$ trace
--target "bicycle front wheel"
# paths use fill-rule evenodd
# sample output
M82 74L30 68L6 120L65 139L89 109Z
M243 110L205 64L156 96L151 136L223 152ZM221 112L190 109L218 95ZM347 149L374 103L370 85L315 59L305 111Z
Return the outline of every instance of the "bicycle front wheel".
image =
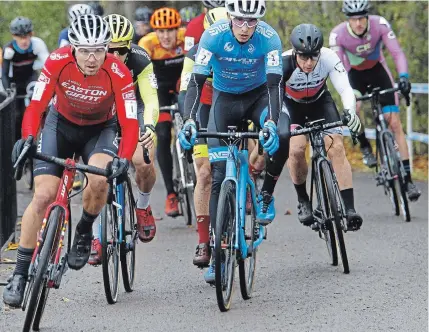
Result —
M347 274L350 272L347 254L345 244L343 230L341 222L340 212L338 199L336 193L334 186L334 179L330 165L327 161L322 161L321 166L324 189L329 207L329 219L332 220L332 227L334 231L337 244L341 257L343 268L344 273ZM333 240L331 237L331 241Z
M61 225L60 219L62 215L62 211L60 207L55 207L50 214L44 232L44 241L39 243L42 246L38 260L37 269L32 288L24 324L23 331L25 332L30 331L34 320L35 322L33 329L38 330L39 325L45 304L47 300L48 290L46 289L47 285L47 271L49 262L52 256L55 252L53 249L55 245L58 229L58 225ZM35 314L37 317L35 320ZM38 316L36 313L37 310Z
M124 287L127 292L133 291L133 285L135 277L135 271L136 249L137 241L136 222L136 218L133 194L131 190L131 183L128 181L123 184L124 195L125 195L123 211L124 219L122 224L124 237L120 247L120 256L122 276Z
M102 265L103 280L106 298L108 303L112 304L116 303L118 294L119 268L119 262L118 233L118 227L116 211L112 204L106 204L101 212L101 223Z
M236 208L235 185L231 180L224 183L219 196L217 212L217 216L215 230L215 281L217 301L220 311L224 312L230 309L233 291L233 285L236 263L236 253L234 246L236 231Z

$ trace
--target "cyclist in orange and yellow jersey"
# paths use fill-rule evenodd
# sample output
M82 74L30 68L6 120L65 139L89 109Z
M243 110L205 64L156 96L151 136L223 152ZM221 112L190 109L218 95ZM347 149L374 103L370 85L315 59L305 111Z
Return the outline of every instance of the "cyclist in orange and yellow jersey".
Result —
M179 14L175 8L160 8L153 13L150 23L154 32L149 33L140 40L138 45L146 50L152 61L158 85L158 98L160 107L172 105L176 102L176 87L182 71L184 58L184 43L185 29L181 27L181 19ZM161 171L167 191L167 197L165 207L165 212L168 216L175 217L179 215L178 201L173 182L173 163L170 149L172 120L171 115L169 111L161 111L159 115L159 119L156 126L157 142L157 156Z

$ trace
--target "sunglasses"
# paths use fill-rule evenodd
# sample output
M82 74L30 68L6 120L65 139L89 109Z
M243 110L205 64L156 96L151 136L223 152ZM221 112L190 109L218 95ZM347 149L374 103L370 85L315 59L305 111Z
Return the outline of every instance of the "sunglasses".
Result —
M300 60L304 61L308 61L308 59L311 59L313 61L317 61L319 58L320 53L314 54L299 54L298 52L297 56L298 56Z
M258 24L259 20L255 18L250 18L232 17L231 15L231 20L234 25L240 28L244 27L245 23L246 24L248 28L252 28L256 26Z
M102 58L106 53L107 48L106 47L92 48L76 47L77 52L85 59L83 60L88 60L91 55L95 55L93 56L98 60Z
M108 53L112 54L116 53L122 56L128 53L129 52L129 48L126 46L123 47L111 48L108 49Z

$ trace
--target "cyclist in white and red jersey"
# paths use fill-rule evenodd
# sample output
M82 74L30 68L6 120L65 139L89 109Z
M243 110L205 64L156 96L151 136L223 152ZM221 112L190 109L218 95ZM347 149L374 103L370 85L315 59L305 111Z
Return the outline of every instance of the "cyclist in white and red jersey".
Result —
M356 114L356 100L345 70L338 56L334 51L323 47L323 36L320 29L311 24L301 24L293 29L290 38L293 48L283 54L283 78L285 91L283 112L290 114L290 122L292 127L302 126L308 121L312 121L324 118L327 123L339 121L340 115L328 89L326 82L329 77L334 87L340 95L344 109L349 111L350 119L347 125L353 133L358 134L361 129L361 123ZM330 134L324 138L327 148L328 156L332 162L347 212L347 222L349 230L358 230L362 224L362 218L355 210L351 167L345 153L341 127L328 130ZM310 200L306 190L306 181L308 170L305 154L307 143L306 136L291 136L288 167L298 196L298 218L303 225L310 226L313 222L313 215Z
M107 24L99 15L81 15L69 27L69 38L71 45L58 49L50 55L35 86L32 100L25 113L22 129L23 137L15 143L12 155L13 163L17 160L26 139L31 135L35 137L39 129L41 118L53 96L53 98L38 144L38 150L43 153L61 158L72 157L74 153L79 153L85 163L102 168L111 167L113 158L120 158L118 171L111 175L122 181L126 175L128 168L128 162L133 156L138 140L137 106L132 76L126 66L112 55L107 54L107 46L111 39L111 33ZM37 233L41 226L43 215L49 204L54 202L63 168L38 160L34 166L35 193L23 216L21 234L15 270L3 294L4 302L13 307L19 307L22 301L29 267L33 251L36 245ZM79 270L86 264L90 255L92 234L92 224L106 202L108 185L104 177L88 174L88 185L83 193L83 214L77 225L74 241L68 257L69 268ZM122 137L119 147L116 140L117 126L117 119L121 128Z

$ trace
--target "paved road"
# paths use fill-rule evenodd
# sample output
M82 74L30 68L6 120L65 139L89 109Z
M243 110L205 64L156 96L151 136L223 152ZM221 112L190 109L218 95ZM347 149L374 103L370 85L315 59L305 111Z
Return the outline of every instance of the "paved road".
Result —
M80 271L69 271L62 281L61 289L51 292L42 324L42 331L204 331L342 331L417 331L427 331L428 267L428 198L427 183L420 183L423 193L420 202L411 206L413 217L412 223L404 223L401 218L392 216L389 201L374 184L370 174L355 174L355 184L358 210L364 215L364 226L359 232L345 235L351 271L350 275L344 275L339 267L330 267L325 245L313 231L300 225L296 218L295 195L288 176L282 176L276 194L277 219L269 228L268 237L259 251L254 297L247 301L241 299L238 286L235 291L232 308L228 313L220 313L217 307L215 290L203 281L203 273L191 264L197 237L194 229L187 228L182 220L165 218L157 223L158 230L156 239L150 243L138 245L138 263L135 291L127 294L121 290L117 305L108 305L104 297L101 269L88 266ZM25 314L19 310L6 310L2 308L0 315L0 331L20 331ZM159 182L152 197L152 205L155 210L163 211L164 194ZM75 216L79 215L79 206L75 200ZM284 215L286 208L291 208L293 215ZM1 278L6 273L3 267Z

